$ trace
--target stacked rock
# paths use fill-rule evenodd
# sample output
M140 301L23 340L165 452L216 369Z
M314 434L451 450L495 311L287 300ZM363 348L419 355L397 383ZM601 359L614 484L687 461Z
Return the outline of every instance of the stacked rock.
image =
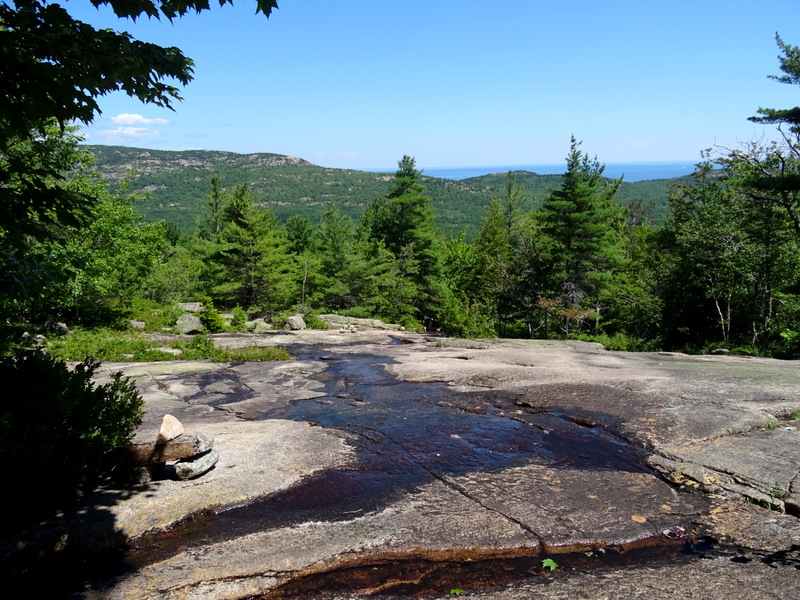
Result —
M126 463L134 467L136 472L134 479L138 482L148 482L157 473L163 473L167 463L174 462L175 477L182 480L191 479L201 476L215 466L219 459L219 454L213 447L213 439L207 438L201 434L185 434L183 426L178 419L168 413L163 419L156 441L130 445L124 449L123 456Z

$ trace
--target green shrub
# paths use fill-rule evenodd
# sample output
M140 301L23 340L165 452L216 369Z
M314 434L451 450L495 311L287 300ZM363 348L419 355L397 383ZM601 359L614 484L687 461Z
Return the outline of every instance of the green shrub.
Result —
M148 348L144 350L135 352L130 360L133 362L157 362L179 360L185 358L181 355L179 355L153 348Z
M795 359L800 358L800 332L790 329L784 329L780 334L781 341L776 345L775 356L779 358L790 359Z
M654 350L653 344L639 338L620 333L609 336L605 334L595 335L578 334L570 337L574 339L590 342L596 342L602 344L606 350L612 351L635 352L645 352Z
M181 359L186 360L192 360L209 359L222 361L217 348L212 339L205 335L196 335L186 341L180 341L174 342L170 346L182 350Z
M315 329L328 330L328 324L317 316L317 314L312 312L304 315L304 320L308 329Z
M285 349L270 347L224 348L215 346L212 339L203 335L197 335L186 341L174 342L171 346L182 350L181 359L190 360L209 359L215 362L239 362L262 361L289 360L291 357Z
M63 360L72 361L82 361L90 357L95 360L147 362L181 360L198 360L209 359L215 362L232 362L286 360L292 358L285 350L271 347L262 348L228 349L215 346L213 339L205 335L197 335L187 340L179 340L171 343L170 347L181 350L182 354L178 355L156 349L157 343L145 339L141 334L116 332L111 330L99 330L95 331L75 330L63 338L52 342L46 348L47 354Z
M227 327L225 320L221 317L219 313L213 306L211 299L208 297L202 297L200 300L205 308L200 312L197 315L201 320L206 331L210 333L219 333L224 331Z
M288 311L281 311L283 312L278 312L271 315L271 319L267 319L272 325L273 329L277 330L281 330L285 328L287 320L291 315L296 313Z
M398 324L405 328L406 331L422 333L424 329L423 325L421 322L409 315L403 315Z
M92 377L99 363L87 359L72 369L60 360L36 351L25 351L0 359L0 378L3 382L3 392L0 404L0 462L3 466L6 491L3 495L4 514L14 516L3 520L4 530L20 529L36 518L71 501L81 494L94 488L115 465L114 449L129 443L142 417L142 399L132 382L116 373L110 383L97 386L92 382Z
M348 316L356 318L375 318L368 308L361 306L356 306L348 309L336 311L343 316Z
M151 349L155 344L145 339L141 334L128 332L124 333L107 329L89 330L75 329L66 336L51 341L47 344L46 351L49 355L68 361L82 361L89 357L99 361L122 361L131 360L131 357Z
M231 310L233 317L231 321L231 327L237 331L244 331L247 318L247 314L244 309L237 305L236 307Z
M267 361L290 360L291 356L285 349L276 347L256 347L252 347L233 349L224 349L225 355L224 362L248 362Z
M145 331L161 331L173 327L177 319L184 312L175 306L165 306L151 300L137 298L132 301L128 315L129 319L145 322Z

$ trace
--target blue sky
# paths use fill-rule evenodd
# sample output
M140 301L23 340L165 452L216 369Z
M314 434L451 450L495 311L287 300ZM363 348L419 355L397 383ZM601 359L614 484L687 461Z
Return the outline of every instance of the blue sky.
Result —
M119 20L108 10L96 11L87 0L69 0L64 4L75 17L97 26L127 31L140 40L181 48L196 64L194 81L184 88L175 112L142 104L119 93L101 99L102 116L84 130L89 142L167 149L202 149L289 154L324 166L361 169L393 167L405 153L415 157L419 167L563 163L572 133L583 142L583 149L605 162L698 160L702 149L773 137L773 129L748 122L759 106L785 108L800 104L800 88L771 81L766 75L779 73L775 32L790 44L800 45L800 3L795 0L674 0L670 2L634 0L574 0L570 2L527 0L279 0L280 9L268 19L256 14L254 1L244 1L174 21Z

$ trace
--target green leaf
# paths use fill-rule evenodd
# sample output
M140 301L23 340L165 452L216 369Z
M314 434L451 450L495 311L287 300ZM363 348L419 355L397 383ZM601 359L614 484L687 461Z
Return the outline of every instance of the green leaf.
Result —
M463 594L464 590L460 588L452 588L449 593L452 595L459 595Z
M551 558L547 558L542 560L542 568L549 568L551 572L552 571L558 568L559 565L552 559Z

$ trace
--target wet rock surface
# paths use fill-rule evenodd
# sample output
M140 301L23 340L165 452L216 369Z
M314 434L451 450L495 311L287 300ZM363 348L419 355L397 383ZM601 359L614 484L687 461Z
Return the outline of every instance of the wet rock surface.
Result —
M607 352L597 345L566 342L447 340L397 332L302 332L214 338L225 345L286 345L298 359L287 363L104 365L105 373L121 369L137 379L149 410L141 431L157 429L166 413L173 414L190 429L214 438L220 462L200 479L186 481L165 480L126 490L104 490L85 508L26 535L27 548L42 550L63 539L60 556L92 549L127 548L109 568L88 572L64 586L87 598L190 598L305 597L360 598L374 592L397 598L465 589L471 598L612 598L739 597L744 588L750 597L800 597L800 526L797 511L800 436L790 417L800 411L800 374L795 363L757 359ZM554 571L543 566L547 557L559 565Z

